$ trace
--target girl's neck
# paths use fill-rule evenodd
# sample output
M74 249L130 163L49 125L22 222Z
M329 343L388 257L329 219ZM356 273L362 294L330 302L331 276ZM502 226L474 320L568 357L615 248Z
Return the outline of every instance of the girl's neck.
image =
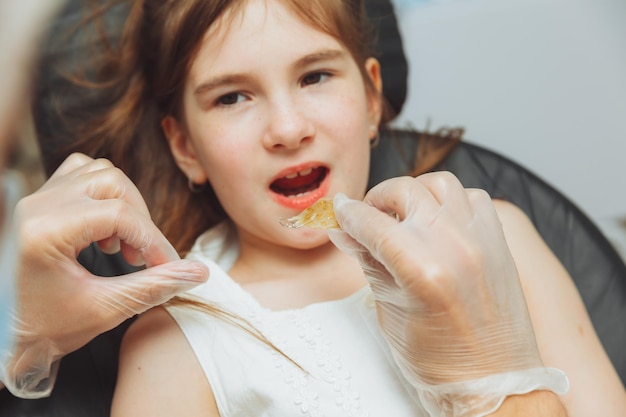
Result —
M283 247L268 248L267 243L253 243L240 238L240 256L228 274L262 304L269 309L278 310L304 307L310 304L346 298L367 284L359 264L355 259L339 250L330 242L314 248L305 250Z

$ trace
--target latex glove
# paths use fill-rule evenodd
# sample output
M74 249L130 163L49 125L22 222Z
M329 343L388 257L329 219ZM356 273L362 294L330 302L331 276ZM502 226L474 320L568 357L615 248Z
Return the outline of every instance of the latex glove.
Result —
M551 389L560 393L567 390L567 380L560 371L543 368L515 265L507 246L501 226L490 197L485 191L465 189L451 173L427 174L417 178L399 178L387 181L372 189L361 203L338 195L335 199L335 215L343 231L330 231L331 238L338 247L357 256L374 293L379 323L397 364L421 403L432 416L482 416L495 411L507 395L525 393L537 389Z
M19 244L19 264L17 282L17 303L14 327L15 347L12 351L0 352L0 379L14 395L25 398L36 398L48 395L53 387L59 360L64 355L81 347L98 335L117 326L128 318L166 301L176 294L194 287L207 280L208 270L202 263L180 259L175 250L152 222L144 202L136 188L123 173L106 160L93 160L83 155L76 154L69 157L42 188L18 203L15 215ZM104 278L92 275L76 259L80 251L93 242L99 242L105 251L114 252L120 249L126 260L135 265L145 264L147 269L124 276Z

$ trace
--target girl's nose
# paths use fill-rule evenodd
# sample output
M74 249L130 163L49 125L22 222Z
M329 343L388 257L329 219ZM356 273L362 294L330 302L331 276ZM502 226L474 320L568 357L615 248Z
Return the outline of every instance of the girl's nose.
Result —
M288 100L277 104L270 105L268 128L264 136L264 145L267 149L274 150L294 150L298 148L303 144L312 141L314 134L314 125L306 113L294 101Z

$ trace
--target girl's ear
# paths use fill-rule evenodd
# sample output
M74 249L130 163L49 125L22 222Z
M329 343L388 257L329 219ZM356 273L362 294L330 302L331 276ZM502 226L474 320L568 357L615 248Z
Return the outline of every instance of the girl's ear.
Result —
M196 151L184 128L180 124L173 116L166 116L161 121L161 126L170 148L170 150L178 166L188 178L191 183L200 184L206 183L208 179L200 162L198 159Z
M371 85L374 87L375 91L368 91L368 110L371 124L377 126L380 124L383 106L382 87L382 79L380 71L380 65L377 59L369 57L365 63L365 71L371 82Z

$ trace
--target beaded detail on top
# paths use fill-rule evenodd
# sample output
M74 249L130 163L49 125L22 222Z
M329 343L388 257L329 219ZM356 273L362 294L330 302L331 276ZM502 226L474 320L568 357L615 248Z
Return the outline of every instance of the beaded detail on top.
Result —
M335 351L329 339L325 338L321 327L315 324L309 315L303 310L292 310L284 312L275 312L263 309L254 311L249 318L254 327L262 332L264 336L303 369L297 367L278 352L270 347L276 368L282 373L284 383L291 388L294 396L294 403L305 417L322 417L327 415L320 410L320 394L315 388L314 380L322 381L330 387L335 396L334 401L335 406L341 410L341 415L351 417L368 417L369 413L361 408L361 396L352 386L350 372L344 368L343 362L340 354ZM268 315L279 316L279 320L269 318ZM294 333L285 330L284 325L289 326ZM316 358L313 364L306 358ZM291 333L297 337L285 337ZM281 330L275 331L279 325Z

